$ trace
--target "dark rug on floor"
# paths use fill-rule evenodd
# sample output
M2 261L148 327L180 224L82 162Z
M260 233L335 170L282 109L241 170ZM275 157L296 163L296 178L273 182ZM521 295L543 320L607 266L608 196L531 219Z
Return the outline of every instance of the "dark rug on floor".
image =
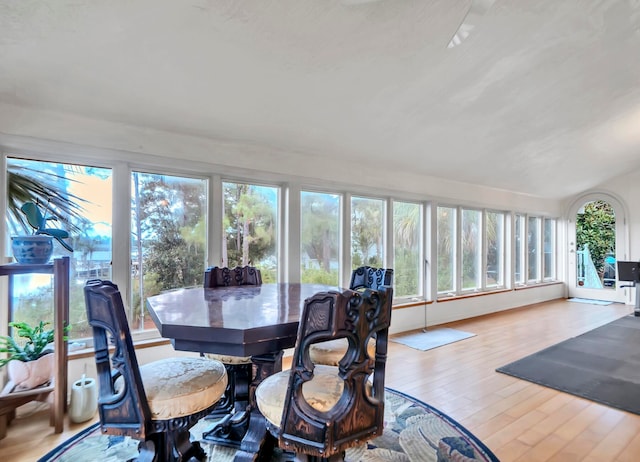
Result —
M445 462L471 461L484 462L498 462L496 456L479 440L451 418L432 407L412 397L386 388L385 397L385 426L383 435L360 446L347 450L346 462L387 462L391 461L408 462L434 461ZM41 458L38 462L126 462L137 455L137 441L124 437L102 435L96 423L89 428L74 436ZM204 443L203 447L208 454L207 460L213 462L233 462L235 450ZM202 420L191 429L191 433L197 439L211 425L211 421ZM277 450L271 461L290 460Z
M640 414L640 317L626 316L581 335L570 339L497 369L497 371L629 412Z

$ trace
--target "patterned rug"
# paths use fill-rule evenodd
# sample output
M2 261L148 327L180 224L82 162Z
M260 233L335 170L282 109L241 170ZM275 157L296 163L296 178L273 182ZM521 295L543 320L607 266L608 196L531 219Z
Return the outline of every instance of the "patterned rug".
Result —
M444 414L422 402L396 391L387 389L385 395L385 429L383 435L362 446L348 450L346 456L346 462L447 462L498 461L494 454L475 437L464 428ZM38 462L124 462L137 456L137 441L124 437L101 435L97 423L76 435L43 457ZM224 462L233 460L234 450L218 446L203 444L208 456L209 461ZM192 433L196 438L211 425L211 421L202 421L192 428ZM271 461L276 462L283 459L277 450Z

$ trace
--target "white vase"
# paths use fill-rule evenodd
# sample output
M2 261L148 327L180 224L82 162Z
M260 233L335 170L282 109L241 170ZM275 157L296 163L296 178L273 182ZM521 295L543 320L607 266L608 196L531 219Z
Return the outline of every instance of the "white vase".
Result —
M71 397L69 411L69 416L72 422L79 423L84 422L92 418L95 414L97 409L98 392L95 379L91 378L86 378L84 374L81 379L74 382L71 388Z
M51 381L53 375L54 365L54 353L48 353L35 360L26 362L14 360L7 363L7 370L10 380L16 385L16 389L23 390L32 389Z

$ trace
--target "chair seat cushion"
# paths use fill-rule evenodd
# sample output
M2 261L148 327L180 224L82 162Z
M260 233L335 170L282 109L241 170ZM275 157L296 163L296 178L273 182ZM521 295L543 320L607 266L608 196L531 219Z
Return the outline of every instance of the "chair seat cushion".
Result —
M232 365L243 364L251 364L251 357L234 356L218 354L206 353L205 356L207 358L216 360L221 362L224 364Z
M224 392L227 385L226 369L222 363L203 358L183 357L174 357L160 360L140 366L140 372L153 420L163 420L190 415L208 408L217 402Z
M345 338L340 338L318 343L312 344L309 349L310 360L315 364L338 366L340 361L346 353L348 348L348 340ZM375 341L372 337L368 343L367 349L370 358L375 358Z
M302 392L305 399L314 409L323 412L330 410L339 400L343 392L344 382L339 376L337 367L318 365L314 367L314 378L310 381L303 383ZM280 426L291 370L285 370L270 376L260 383L255 392L256 402L260 411L273 426L280 428Z

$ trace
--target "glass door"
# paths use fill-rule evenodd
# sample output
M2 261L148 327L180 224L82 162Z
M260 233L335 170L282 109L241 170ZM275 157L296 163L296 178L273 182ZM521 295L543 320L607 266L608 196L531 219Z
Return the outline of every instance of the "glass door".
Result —
M570 213L568 235L569 265L569 296L615 302L625 302L626 294L624 286L628 283L616 281L617 260L625 260L626 249L624 209L618 201L605 195L591 195L576 202Z

